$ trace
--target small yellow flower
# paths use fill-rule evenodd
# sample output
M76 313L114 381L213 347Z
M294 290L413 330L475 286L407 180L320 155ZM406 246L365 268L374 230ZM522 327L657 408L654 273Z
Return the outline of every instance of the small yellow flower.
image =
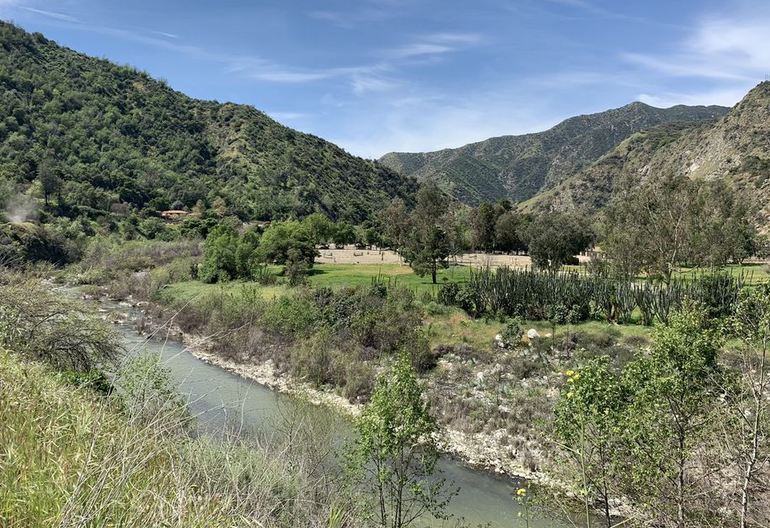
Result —
M580 374L579 373L575 373L572 379L574 380L578 380L580 378Z
M575 371L573 370L567 370L565 373L565 374L567 377L571 377L575 375Z
M517 496L522 497L526 496L527 490L524 488L518 488L516 492Z
M565 396L567 397L565 398L569 398L568 399L572 397L572 392L567 392Z

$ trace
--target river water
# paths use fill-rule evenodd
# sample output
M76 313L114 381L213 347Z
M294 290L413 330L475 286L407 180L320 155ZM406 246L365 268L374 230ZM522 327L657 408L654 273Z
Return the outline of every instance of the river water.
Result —
M140 335L132 324L117 325L125 346L131 353L148 352L159 355L163 364L168 368L179 392L187 398L190 409L198 418L202 429L215 435L235 420L257 431L268 430L287 414L287 409L300 403L292 396L279 393L264 386L198 359L182 344L176 341L152 338ZM440 469L452 488L459 488L459 494L453 498L448 509L456 518L463 518L472 526L481 525L493 528L517 528L526 526L526 519L520 515L521 507L513 498L520 481L469 468L445 457L440 462ZM531 528L562 528L575 525L559 516L548 518L534 514L530 516L529 524ZM105 301L99 305L103 310L124 314L129 323L139 315L133 308ZM431 528L454 525L450 522L425 519L422 526ZM343 420L341 436L349 434L350 424ZM329 414L326 410L317 408L315 412Z

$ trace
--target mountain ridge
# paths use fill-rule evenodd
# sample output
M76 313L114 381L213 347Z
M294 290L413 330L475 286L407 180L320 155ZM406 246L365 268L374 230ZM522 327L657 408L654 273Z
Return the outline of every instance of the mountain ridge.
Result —
M495 201L504 197L517 202L527 200L561 182L596 160L633 133L664 123L679 121L692 122L718 118L730 109L718 106L693 106L677 105L663 110L637 101L616 109L571 117L544 131L518 135L498 136L459 147L424 153L387 153L378 160L394 170L420 179L435 178L451 194L462 201L474 205L484 201Z
M535 210L554 209L599 209L619 192L631 190L645 181L660 175L710 179L725 178L758 202L760 217L765 225L770 224L770 82L764 80L747 93L745 97L723 116L712 122L695 123L676 127L662 125L631 136L594 163L547 192L535 197L523 204L523 208Z
M303 216L317 211L358 223L364 221L395 197L411 202L417 187L416 182L373 161L360 158L321 138L285 127L252 106L193 99L142 72L63 47L37 33L31 33L0 20L0 181L9 182L16 192L28 193L34 184L50 190L59 216L114 217L114 208L147 217L176 204L190 209L200 202L246 220Z

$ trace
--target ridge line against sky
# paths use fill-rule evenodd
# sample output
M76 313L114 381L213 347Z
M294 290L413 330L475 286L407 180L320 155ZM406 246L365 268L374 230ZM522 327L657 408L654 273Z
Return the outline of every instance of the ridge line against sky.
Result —
M734 104L752 87L770 74L770 4L758 0L665 2L661 0L622 4L606 0L478 0L472 3L455 0L367 0L349 1L283 0L206 2L202 0L135 1L91 0L0 0L0 17L81 52L132 65L168 82L172 87L194 97L250 104L289 126L324 137L355 154L374 158L390 151L425 151L453 147L495 136L541 131L573 115L597 112L639 100L655 106L682 104Z

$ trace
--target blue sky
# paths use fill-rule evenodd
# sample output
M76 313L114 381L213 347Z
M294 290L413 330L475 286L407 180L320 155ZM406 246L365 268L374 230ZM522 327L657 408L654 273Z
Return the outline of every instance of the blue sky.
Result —
M195 97L251 104L289 126L324 137L359 155L376 158L388 151L424 151L456 146L494 136L543 130L572 115L600 111L640 100L660 107L676 104L734 104L753 86L770 75L770 6L768 1L650 0L633 2L601 0L265 0L252 2L231 0L0 0L0 16L84 53L135 66L169 82L172 87Z

